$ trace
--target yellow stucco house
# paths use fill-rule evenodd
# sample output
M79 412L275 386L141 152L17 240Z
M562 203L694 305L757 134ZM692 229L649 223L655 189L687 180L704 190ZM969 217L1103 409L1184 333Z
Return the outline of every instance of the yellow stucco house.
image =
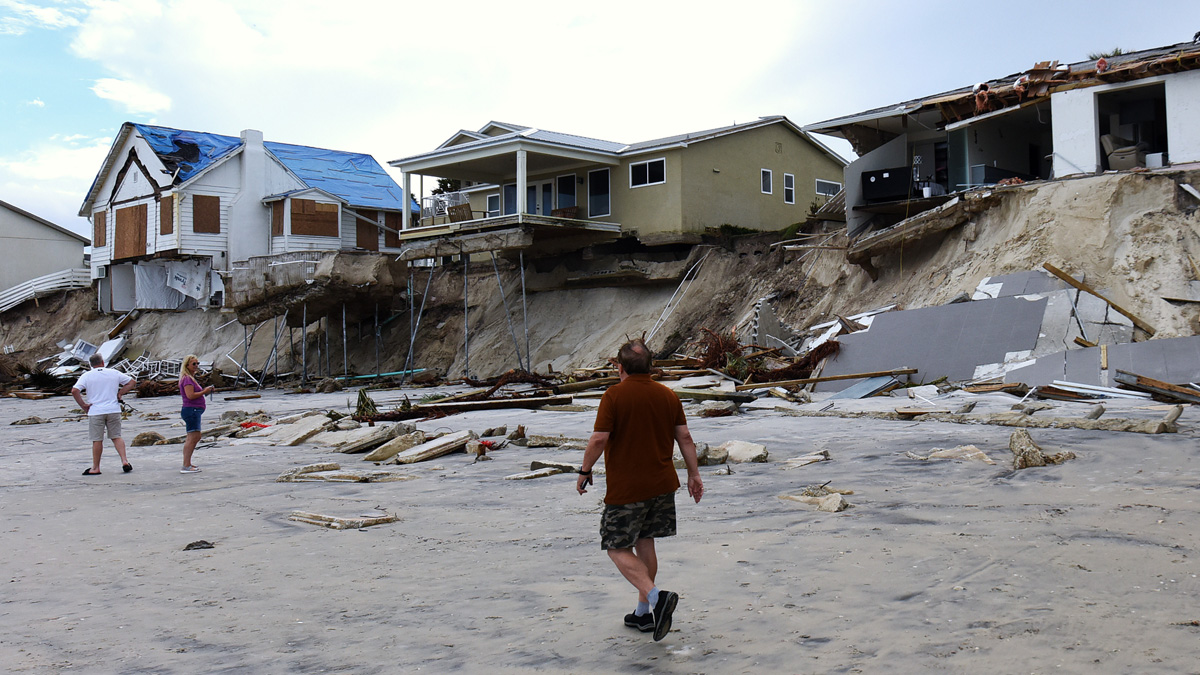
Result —
M433 151L388 162L401 171L404 190L413 189L413 178L436 177L462 180L461 191L427 205L418 221L406 213L400 237L409 259L447 254L520 249L548 253L631 237L648 246L697 243L707 230L725 225L764 231L779 230L804 219L814 199L822 201L840 190L845 160L784 117L772 116L741 124L631 144L607 141L492 121L477 131L459 131Z

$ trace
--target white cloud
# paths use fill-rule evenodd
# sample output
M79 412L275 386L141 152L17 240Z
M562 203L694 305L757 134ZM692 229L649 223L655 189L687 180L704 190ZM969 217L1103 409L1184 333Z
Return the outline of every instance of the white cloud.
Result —
M41 143L12 156L0 156L0 194L6 195L5 200L50 221L86 235L88 230L86 221L77 216L78 210L111 145L111 138L98 138L84 144Z
M25 103L28 105L38 107L40 108L45 107L45 103L40 99L34 99Z
M0 34L17 35L22 35L32 28L59 29L78 26L79 22L72 14L79 12L77 8L60 9L17 0L0 0L0 9L5 9L12 13L0 17Z
M140 83L112 78L102 78L92 87L92 91L102 99L111 100L124 106L125 110L132 114L150 114L159 113L169 110L171 106L171 98Z

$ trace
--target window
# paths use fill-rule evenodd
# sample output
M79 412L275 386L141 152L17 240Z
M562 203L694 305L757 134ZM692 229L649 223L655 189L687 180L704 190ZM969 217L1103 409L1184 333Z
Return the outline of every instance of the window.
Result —
M604 169L589 171L588 176L588 211L589 217L607 216L611 214L610 193L610 180L609 169Z
M763 194L772 194L772 171L768 169L761 169L761 190Z
M795 204L795 178L793 174L784 173L784 201L788 204Z
M340 233L338 210L338 204L319 203L313 200L297 199L291 199L291 234L297 235L338 237Z
M569 175L558 176L556 180L557 186L557 208L561 209L576 206L576 174L567 174Z
M193 198L193 233L220 233L220 196L196 195Z
M816 186L815 190L817 194L828 196L834 196L843 189L841 184L836 182L828 181L820 179L816 179Z
M486 196L486 217L496 217L500 215L500 195L498 194L491 194Z
M93 217L93 238L92 243L93 247L102 247L106 245L106 211L97 211Z
M665 183L665 159L661 158L644 162L630 164L630 187L632 188Z

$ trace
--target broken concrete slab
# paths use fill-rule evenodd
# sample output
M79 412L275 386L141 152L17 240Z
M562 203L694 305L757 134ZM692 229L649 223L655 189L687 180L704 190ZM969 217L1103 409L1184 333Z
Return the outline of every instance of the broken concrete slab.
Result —
M910 458L925 461L933 459L949 459L979 461L989 464L995 464L995 462L976 446L968 444L949 449L933 448L928 455L923 456L912 452L907 452L906 456Z
M340 470L340 464L327 462L307 465L287 470L282 473L277 477L275 482L294 482L295 478L303 474L318 472Z
M410 449L427 441L425 433L419 430L397 436L384 443L364 456L363 461L380 462L387 460L402 452Z
M584 439L571 438L564 435L558 435L554 436L548 435L530 435L525 438L525 447L535 448L548 447L559 447L571 443L583 443L585 446L587 441Z
M708 400L701 403L698 415L702 417L714 417L733 416L739 414L739 408L736 402L728 400Z
M305 418L290 424L279 427L276 433L270 437L271 444L279 446L296 446L323 431L333 427L337 423L322 414Z
M148 431L140 433L134 438L130 444L133 447L139 447L155 445L167 439L160 433L152 431Z
M477 437L472 431L464 430L446 435L426 442L399 453L394 458L392 462L398 464L406 464L429 460L460 450L465 447L467 442Z
M727 463L762 463L768 461L769 453L766 447L760 444L745 441L731 440L719 446L727 455Z
M784 469L796 468L823 461L827 461L831 458L828 450L822 450L784 460Z
M311 472L296 476L291 482L336 482L369 483L394 482L406 481L416 479L414 475L383 470L367 471L345 470L341 471Z
M505 480L526 480L552 476L560 474L565 472L553 467L544 467L539 469L509 475L502 478Z
M336 530L349 529L359 529L376 525L390 523L398 521L399 517L393 514L376 515L366 515L354 517L339 517L300 511L295 511L289 516L289 520L312 524Z

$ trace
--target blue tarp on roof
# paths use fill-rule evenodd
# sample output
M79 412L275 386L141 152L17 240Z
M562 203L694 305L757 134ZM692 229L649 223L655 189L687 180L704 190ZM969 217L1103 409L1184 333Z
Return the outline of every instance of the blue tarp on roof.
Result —
M402 190L372 156L364 154L338 151L264 141L264 147L309 188L319 188L342 199L351 206L398 211L403 209ZM236 137L140 124L133 124L134 128L147 142L169 170L177 171L175 183L183 183L241 146L243 141ZM410 209L419 212L419 206L410 199Z
M310 188L319 188L339 197L352 206L398 211L403 209L402 190L371 155L330 150L272 142L264 142L265 147ZM410 210L419 211L419 206L410 199Z
M240 138L208 133L188 131L134 123L134 128L147 142L171 172L178 170L176 181L182 183L242 145Z

